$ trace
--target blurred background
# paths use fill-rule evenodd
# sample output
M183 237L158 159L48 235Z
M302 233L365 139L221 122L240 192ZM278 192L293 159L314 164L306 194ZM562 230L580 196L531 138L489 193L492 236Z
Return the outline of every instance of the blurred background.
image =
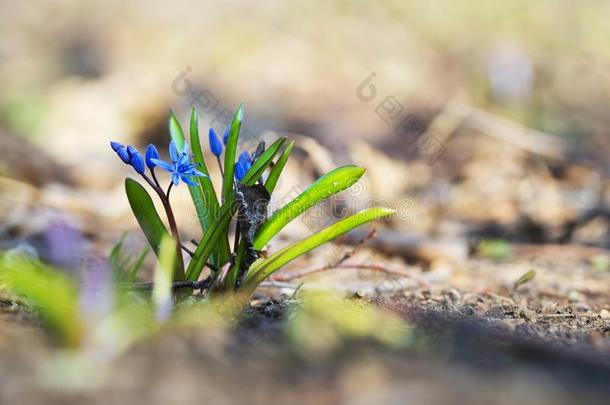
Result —
M203 132L210 126L223 130L227 117L242 100L246 107L246 140L288 136L297 141L298 151L278 192L279 200L338 164L353 162L368 167L366 179L346 200L382 201L400 211L390 225L401 234L464 240L468 247L481 238L493 237L519 242L564 242L610 247L608 167L610 117L607 113L610 85L610 4L604 1L539 0L426 2L385 0L376 2L340 1L206 1L100 2L56 1L0 2L0 243L5 247L35 239L59 218L105 247L128 227L135 228L123 191L122 178L130 173L107 145L111 139L144 147L150 142L167 146L167 115L170 107L185 121L191 105L199 107ZM176 193L184 227L196 236L196 223L188 206L188 192ZM287 237L309 232L327 217L319 212L315 218L295 226Z

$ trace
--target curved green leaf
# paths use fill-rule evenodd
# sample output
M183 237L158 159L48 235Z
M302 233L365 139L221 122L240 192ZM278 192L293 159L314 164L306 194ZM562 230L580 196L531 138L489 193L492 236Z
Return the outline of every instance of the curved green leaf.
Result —
M201 224L202 232L205 232L214 222L220 208L213 184L210 177L198 177L199 187L202 193L200 200L195 193L191 193ZM191 111L190 130L190 141L193 154L193 160L197 164L200 171L209 176L209 171L206 164L200 140L198 124L198 113L194 106ZM230 256L230 248L228 238L226 237L217 244L215 249L212 262L218 266L223 264L229 260ZM195 190L198 187L188 187Z
M271 196L276 186L280 176L289 158L294 146L294 142L292 140L286 148L276 163L273 167L265 183L265 186Z
M180 124L178 120L173 111L170 108L168 125L171 139L174 141L178 149L178 150L182 150L185 142L185 138L184 133Z
M187 268L186 274L188 280L196 281L201 273L214 247L220 238L226 235L226 230L232 217L236 210L236 208L231 197L231 200L226 202L220 209L219 217L211 227L207 229L198 245L196 250Z
M224 173L222 195L225 202L229 199L233 192L234 170L239 135L243 119L243 104L240 104L235 112L231 123L229 135L225 150Z
M353 165L347 165L335 169L321 177L298 196L273 214L258 231L254 240L254 245L255 249L260 250L279 232L290 222L317 203L349 187L358 181L365 171L365 169L361 167Z
M273 273L291 261L325 243L365 223L393 214L394 210L382 207L373 207L360 212L344 219L305 239L290 245L273 254L266 259L262 259L254 263L249 270L247 274L243 289L247 294L251 294L261 282Z
M125 181L125 188L128 200L132 210L137 220L151 247L158 256L162 238L169 235L169 234L157 212L153 203L152 199L144 187L140 183L128 177Z
M252 166L242 181L244 183L249 185L253 185L262 175L272 162L272 160L277 154L280 150L286 140L285 136L278 139L262 153L260 157L255 160L252 164Z

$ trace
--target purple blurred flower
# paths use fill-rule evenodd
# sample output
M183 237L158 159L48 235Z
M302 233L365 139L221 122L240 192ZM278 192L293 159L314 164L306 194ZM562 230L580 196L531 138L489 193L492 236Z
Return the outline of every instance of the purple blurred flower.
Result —
M89 260L82 275L80 298L80 305L82 312L86 318L93 320L99 319L109 314L113 310L114 301L112 279L111 269L108 265L107 260L101 257L96 257Z
M62 220L57 220L50 223L45 230L44 234L44 238L47 248L47 257L50 262L55 265L67 269L76 269L82 264L84 253L84 248L85 240L79 231Z

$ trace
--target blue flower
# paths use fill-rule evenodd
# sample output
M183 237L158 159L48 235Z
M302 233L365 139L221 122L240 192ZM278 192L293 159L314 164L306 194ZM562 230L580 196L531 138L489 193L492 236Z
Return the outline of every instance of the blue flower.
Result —
M141 155L138 153L131 156L130 162L131 166L135 169L136 172L140 174L144 174L145 170L145 165L144 160Z
M117 152L118 149L123 148L124 148L124 145L120 143L115 141L111 141L110 144L111 147L113 151Z
M226 145L228 141L230 128L230 125L226 127L225 130L223 134L223 141L224 145Z
M135 170L138 174L143 174L145 170L145 165L144 160L139 152L136 148L131 145L127 145L127 152L129 156L129 163Z
M210 148L213 154L218 157L222 154L223 146L214 129L210 127L209 134L209 140Z
M244 168L246 175L252 166L252 164L248 161L243 161L242 164Z
M145 157L146 166L152 169L155 167L155 163L153 161L152 163L152 159L157 159L159 158L159 154L156 148L153 144L149 144L146 150Z
M238 161L235 165L235 178L239 181L241 181L245 176L247 171L243 163L244 162Z
M243 163L246 163L251 165L252 160L250 155L247 151L243 151L239 156L238 160Z
M189 151L188 145L185 141L182 151L179 152L174 141L172 139L169 148L171 163L155 158L151 158L151 162L170 173L173 184L177 186L181 180L192 187L198 185L190 178L196 176L203 177L207 177L206 175L196 169L196 165L192 163Z
M125 164L130 164L130 157L126 147L122 144L121 143L112 141L110 144L112 149L121 159Z
M112 141L111 143L110 141L110 146L116 153L126 165L131 165L131 155L128 148L120 142L116 142Z

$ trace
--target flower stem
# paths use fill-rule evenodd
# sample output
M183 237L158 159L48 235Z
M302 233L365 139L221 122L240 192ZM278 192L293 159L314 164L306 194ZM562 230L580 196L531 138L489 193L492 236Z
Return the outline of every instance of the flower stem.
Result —
M176 244L176 252L180 270L175 272L174 276L174 280L181 281L185 279L184 263L182 255L181 244L180 238L172 208L169 199L169 192L171 189L171 185L168 189L168 194L166 195L159 194L166 212L171 232Z
M155 191L158 195L162 203L165 210L172 236L174 238L176 245L176 252L179 268L174 273L174 280L181 281L185 279L184 261L183 260L180 238L172 208L169 199L169 194L173 184L172 182L168 188L167 193L165 193L158 183L153 171L154 183L146 174L142 174L142 176Z
M216 156L216 159L220 170L221 176L222 177L224 178L224 173L221 161L220 162L220 157L218 156Z

